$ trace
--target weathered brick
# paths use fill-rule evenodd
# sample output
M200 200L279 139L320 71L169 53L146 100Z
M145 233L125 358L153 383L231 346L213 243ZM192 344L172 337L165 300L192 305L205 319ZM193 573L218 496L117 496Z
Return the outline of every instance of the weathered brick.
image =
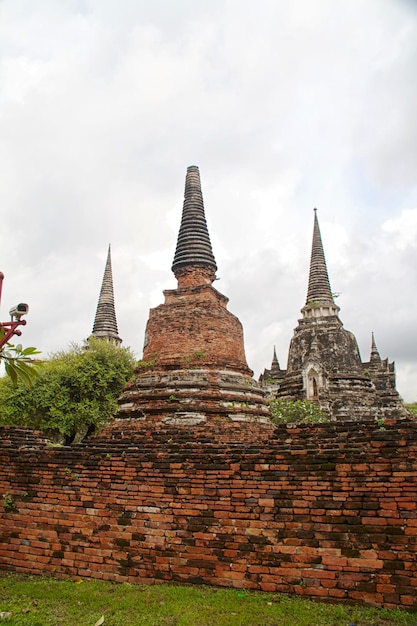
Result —
M404 422L408 445L399 444L402 435L393 429L385 431L385 439L377 449L372 446L376 426L364 423L361 427L333 424L293 429L278 427L274 434L258 427L241 445L239 429L224 424L208 436L206 426L186 432L167 426L149 430L148 425L121 421L92 441L60 452L36 440L30 451L20 445L24 429L3 428L0 443L0 492L14 495L19 509L11 514L1 509L0 560L8 570L38 573L55 570L57 575L154 582L171 580L287 592L300 589L304 596L358 601L383 606L416 607L417 567L415 560L417 516L415 501L417 435L415 423ZM339 473L337 462L331 478L320 473L324 442L343 455L345 469ZM409 467L407 480L393 484L390 478L403 461ZM19 501L19 494L28 491L28 482L36 477L36 501ZM83 476L78 481L55 483L56 476L64 475L66 467ZM103 465L90 460L97 455L112 457L111 472L103 472ZM285 460L286 475L274 475L265 468L278 467ZM301 446L306 452L301 463L292 452ZM365 477L358 469L358 454L368 469ZM382 453L393 461L380 462ZM124 484L137 487L133 494ZM178 438L174 447L166 441Z

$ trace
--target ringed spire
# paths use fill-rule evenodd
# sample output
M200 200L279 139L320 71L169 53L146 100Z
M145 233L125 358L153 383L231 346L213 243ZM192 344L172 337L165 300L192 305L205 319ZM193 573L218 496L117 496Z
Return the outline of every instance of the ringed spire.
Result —
M107 257L103 279L101 288L93 327L92 336L119 344L123 341L119 338L115 309L111 259L111 248L109 244Z
M213 274L213 279L217 268L216 262L213 253L206 221L201 186L199 168L193 165L188 167L186 176L184 198L182 217L172 269L175 275L184 268L199 267L203 267L212 270Z
M306 304L313 301L319 303L323 303L334 302L331 290L324 251L322 241L319 224L317 216L317 209L314 207L314 222L312 246L307 297Z

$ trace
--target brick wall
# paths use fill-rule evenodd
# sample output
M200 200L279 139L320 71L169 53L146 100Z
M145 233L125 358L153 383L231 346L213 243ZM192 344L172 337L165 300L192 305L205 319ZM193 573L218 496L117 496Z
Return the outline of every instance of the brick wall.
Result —
M8 427L0 428L0 495L10 495L8 510L0 509L0 566L9 570L146 583L165 581L209 584L296 594L319 599L362 602L385 607L417 608L417 548L417 423L410 421L386 424L383 430L373 423L326 424L313 427L278 428L273 432L256 424L213 423L210 430L194 426L192 431L118 419L103 435L83 445L61 448L50 447L38 432Z

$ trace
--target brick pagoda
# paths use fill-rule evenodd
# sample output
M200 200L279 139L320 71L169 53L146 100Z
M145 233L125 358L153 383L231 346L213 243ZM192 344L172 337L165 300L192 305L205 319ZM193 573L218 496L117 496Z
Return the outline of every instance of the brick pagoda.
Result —
M164 291L165 303L151 309L146 329L143 358L136 370L136 378L126 387L120 400L117 418L153 419L177 426L203 423L214 420L239 421L268 421L269 414L263 391L253 379L245 357L242 326L238 318L227 310L228 299L213 287L217 268L206 223L199 171L195 165L187 169L182 219L172 269L178 283L177 289Z

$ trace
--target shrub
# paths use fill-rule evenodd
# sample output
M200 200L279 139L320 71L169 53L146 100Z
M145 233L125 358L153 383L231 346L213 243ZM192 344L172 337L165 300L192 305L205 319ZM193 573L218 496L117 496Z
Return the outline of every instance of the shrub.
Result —
M270 400L269 404L272 415L272 421L277 424L286 423L291 423L310 424L326 422L328 421L328 416L325 412L321 410L319 406L307 400L287 400L276 398Z
M69 350L56 353L40 368L38 376L29 388L19 381L15 387L7 377L0 379L0 424L7 424L33 427L41 430L51 438L69 443L102 427L110 421L117 407L117 399L126 383L133 374L135 363L134 358L129 349L121 348L102 340L91 338L88 346L72 345Z

